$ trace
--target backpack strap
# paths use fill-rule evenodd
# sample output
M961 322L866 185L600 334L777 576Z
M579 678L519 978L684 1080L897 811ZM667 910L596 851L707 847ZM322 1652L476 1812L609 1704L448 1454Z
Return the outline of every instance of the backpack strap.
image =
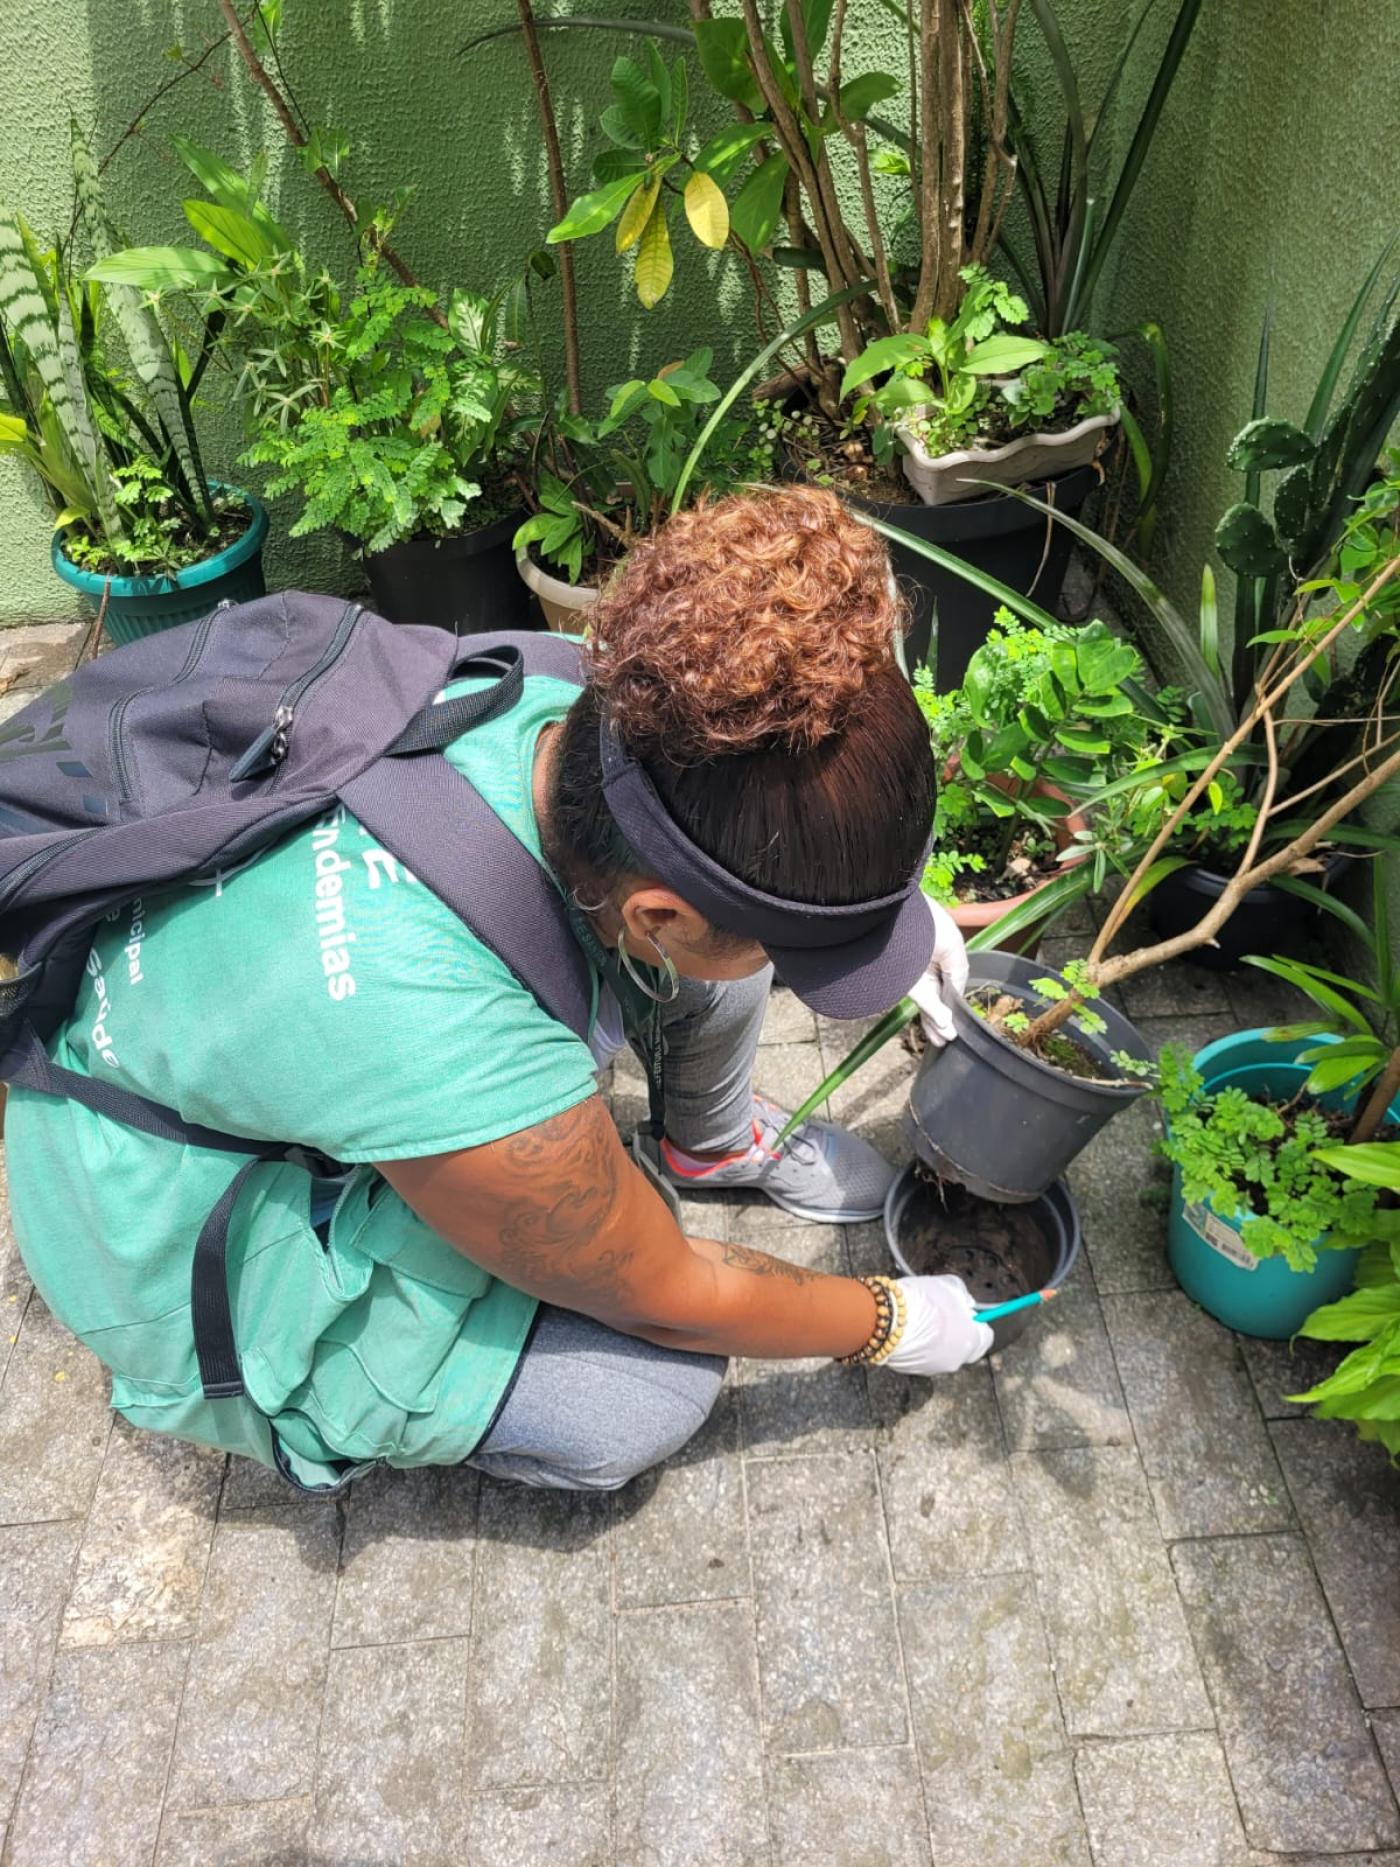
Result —
M563 897L551 876L446 757L385 756L340 791L345 807L496 954L554 1018L586 1041L592 1016L593 981L587 958L572 934Z
M439 753L464 733L516 704L527 673L547 673L580 685L582 676L578 646L560 637L514 632L500 636L464 638L471 650L453 667L452 680L485 674L495 676L493 686L434 703L414 716L382 758L340 790L345 807L499 957L555 1019L586 1041L592 1016L593 982L588 960L571 930L566 904L550 874L489 806L469 780L443 756L419 757L419 753Z
M0 1080L56 1097L76 1101L97 1114L156 1137L187 1145L246 1155L253 1152L257 1159L277 1158L285 1152L285 1146L233 1135L186 1121L177 1111L103 1079L86 1076L53 1063L32 1025L24 1025L0 1067Z

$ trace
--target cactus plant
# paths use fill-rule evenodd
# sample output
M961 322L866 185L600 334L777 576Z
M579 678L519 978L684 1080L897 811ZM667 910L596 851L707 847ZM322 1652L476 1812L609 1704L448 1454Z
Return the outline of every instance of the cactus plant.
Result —
M1311 461L1317 450L1314 439L1289 421L1265 417L1250 422L1237 434L1228 451L1227 462L1233 469L1249 472L1289 467Z
M1225 563L1241 577L1269 577L1287 568L1287 555L1271 522L1258 507L1247 502L1239 502L1228 510L1217 524L1215 538L1217 548Z
M1311 462L1306 460L1293 468L1279 480L1275 489L1272 515L1275 529L1282 539L1292 543L1300 539L1306 532L1312 512L1311 497Z

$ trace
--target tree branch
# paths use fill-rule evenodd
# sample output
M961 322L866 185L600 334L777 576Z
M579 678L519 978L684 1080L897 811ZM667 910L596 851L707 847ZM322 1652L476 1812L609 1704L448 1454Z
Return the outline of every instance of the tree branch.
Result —
M815 232L829 282L836 293L858 281L849 277L840 244L828 223L821 192L802 131L775 80L767 60L762 24L755 0L742 0L742 9L754 71L785 154L796 171L813 212ZM854 360L861 347L855 322L848 303L837 312L843 356L847 362Z
M1385 565L1370 585L1302 658L1256 701L1255 707L1239 724L1188 789L1147 850L1104 923L1089 955L1091 968L1101 959L1132 909L1127 904L1184 819L1239 747L1252 737L1265 710L1272 711L1296 682L1364 611L1373 599L1400 571L1400 556ZM1260 685L1270 678L1275 663L1272 657Z
M1400 1094L1400 1045L1393 1051L1383 1071L1348 1137L1348 1144L1362 1144L1373 1139L1385 1119L1390 1106Z
M868 276L871 268L847 227L836 193L824 139L819 139L812 161L828 222L842 256L851 283ZM812 61L801 0L785 0L786 13L790 23L802 108L808 120L815 123L820 113L815 73Z
M841 108L841 51L847 0L836 0L831 31L831 53L829 67L829 92L832 112L839 129L854 151L865 219L881 301L890 334L900 329L884 239L880 227L864 124L848 122Z
M938 118L938 0L920 0L919 63L920 134L915 145L922 151L918 195L921 244L921 264L909 329L922 333L932 316L940 269L941 239L940 189L943 163Z
M552 204L556 223L563 220L568 210L568 194L557 124L547 75L541 53L531 0L516 0L543 131ZM562 242L558 248L563 317L563 336L566 395L570 412L576 416L582 413L581 372L575 274L571 242Z
M299 150L306 147L307 141L285 96L257 56L234 6L234 0L216 0L231 37L251 78L267 95L290 143ZM316 179L341 211L358 237L360 230L358 209L329 170L322 166L314 171ZM382 238L377 241L377 249L404 284L416 287L420 282L389 242ZM447 321L437 304L426 307L429 316L446 329Z
M1400 773L1400 749L1355 785L1294 840L1268 858L1237 870L1208 912L1194 927L1154 945L1089 966L1091 981L1100 989L1210 943L1248 892L1292 868L1325 838L1329 831ZM1023 1035L1026 1045L1057 1030L1084 1003L1081 996L1073 993L1036 1020Z

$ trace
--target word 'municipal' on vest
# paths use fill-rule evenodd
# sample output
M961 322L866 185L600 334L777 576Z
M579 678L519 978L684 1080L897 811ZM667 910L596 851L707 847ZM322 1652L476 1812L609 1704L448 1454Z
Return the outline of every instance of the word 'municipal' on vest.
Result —
M349 950L356 938L347 921L343 875L355 865L336 848L346 812L338 803L317 823L311 838L316 873L314 911L321 961L329 996L337 1002L353 997L356 989Z
M128 942L123 950L128 963L129 982L134 986L144 981L144 974L139 963L144 935L144 911L142 898L138 897L130 904L131 920L128 932Z

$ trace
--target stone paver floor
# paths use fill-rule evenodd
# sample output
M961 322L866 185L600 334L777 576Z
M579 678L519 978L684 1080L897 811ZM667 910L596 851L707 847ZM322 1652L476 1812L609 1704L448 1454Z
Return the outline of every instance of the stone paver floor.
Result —
M5 1867L356 1867L370 1862L509 1867L1337 1867L1400 1862L1400 1475L1347 1429L1310 1420L1281 1397L1316 1377L1318 1350L1241 1341L1196 1310L1173 1284L1153 1204L1152 1115L1141 1106L1109 1127L1073 1170L1087 1249L1064 1299L999 1359L935 1384L817 1366L737 1365L713 1421L675 1461L610 1499L526 1493L456 1470L373 1474L337 1503L300 1501L258 1467L133 1432L107 1412L105 1378L30 1292L6 1225L0 1237L0 1616L0 1807ZM1152 1038L1193 1042L1286 1012L1264 979L1177 970L1144 984L1131 1011ZM768 1205L734 1197L691 1221L818 1264L874 1269L885 1262L879 1230L797 1227ZM779 1098L800 1096L852 1041L777 995L759 1078ZM894 1149L908 1057L893 1048L839 1097L837 1113ZM613 1084L619 1119L636 1114L641 1083L629 1068Z

